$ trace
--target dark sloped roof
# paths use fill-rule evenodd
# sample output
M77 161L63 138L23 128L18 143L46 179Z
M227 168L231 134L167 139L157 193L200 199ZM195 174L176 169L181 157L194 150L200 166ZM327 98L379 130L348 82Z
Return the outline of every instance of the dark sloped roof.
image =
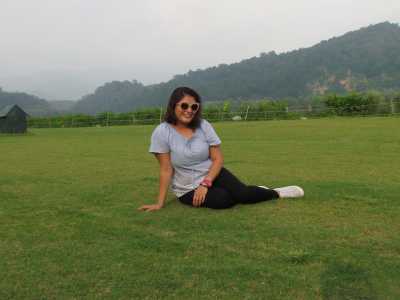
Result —
M0 117L4 117L8 115L8 114L14 107L14 106L18 108L21 111L27 115L29 115L17 105L8 105L4 107L0 110Z
M6 116L9 112L12 109L13 105L8 105L4 107L0 110L0 117Z

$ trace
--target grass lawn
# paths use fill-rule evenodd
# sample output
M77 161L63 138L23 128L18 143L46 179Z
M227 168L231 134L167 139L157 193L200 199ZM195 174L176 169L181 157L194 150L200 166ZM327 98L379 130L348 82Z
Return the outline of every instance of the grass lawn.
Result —
M297 200L280 200L250 205L239 205L229 210L215 210L182 206L170 195L166 208L156 212L140 212L136 210L140 205L155 202L158 186L158 166L153 156L147 153L150 135L154 126L60 129L37 129L24 136L0 135L0 299L63 299L86 298L127 299L400 299L400 118L337 118L316 120L214 123L215 127L222 140L226 167L247 183L275 187L294 184L303 186L307 196Z

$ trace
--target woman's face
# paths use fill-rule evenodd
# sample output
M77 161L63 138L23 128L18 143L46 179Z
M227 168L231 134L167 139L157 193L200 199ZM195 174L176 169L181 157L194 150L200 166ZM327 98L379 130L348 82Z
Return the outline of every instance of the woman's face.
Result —
M200 104L196 102L194 97L187 95L185 95L175 106L175 115L177 119L178 123L182 124L183 125L188 125L192 120L196 114L200 106L199 107Z

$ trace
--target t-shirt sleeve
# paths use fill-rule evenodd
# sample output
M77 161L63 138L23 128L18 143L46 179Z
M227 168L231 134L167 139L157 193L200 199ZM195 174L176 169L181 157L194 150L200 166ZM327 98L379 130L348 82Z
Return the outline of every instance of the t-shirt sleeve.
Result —
M160 125L156 127L152 134L151 138L151 142L149 150L149 152L154 153L166 153L170 152L170 148L168 142L168 137L169 135L168 128L166 128L165 124L160 124Z
M212 125L207 121L203 119L202 122L202 128L205 134L207 142L210 146L215 146L221 144L221 141L214 129Z

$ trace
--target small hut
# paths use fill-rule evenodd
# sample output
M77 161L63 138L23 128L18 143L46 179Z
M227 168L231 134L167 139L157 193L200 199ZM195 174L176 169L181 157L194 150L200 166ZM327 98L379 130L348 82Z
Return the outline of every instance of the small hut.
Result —
M0 133L26 133L27 129L27 118L28 114L17 105L9 105L0 110Z

